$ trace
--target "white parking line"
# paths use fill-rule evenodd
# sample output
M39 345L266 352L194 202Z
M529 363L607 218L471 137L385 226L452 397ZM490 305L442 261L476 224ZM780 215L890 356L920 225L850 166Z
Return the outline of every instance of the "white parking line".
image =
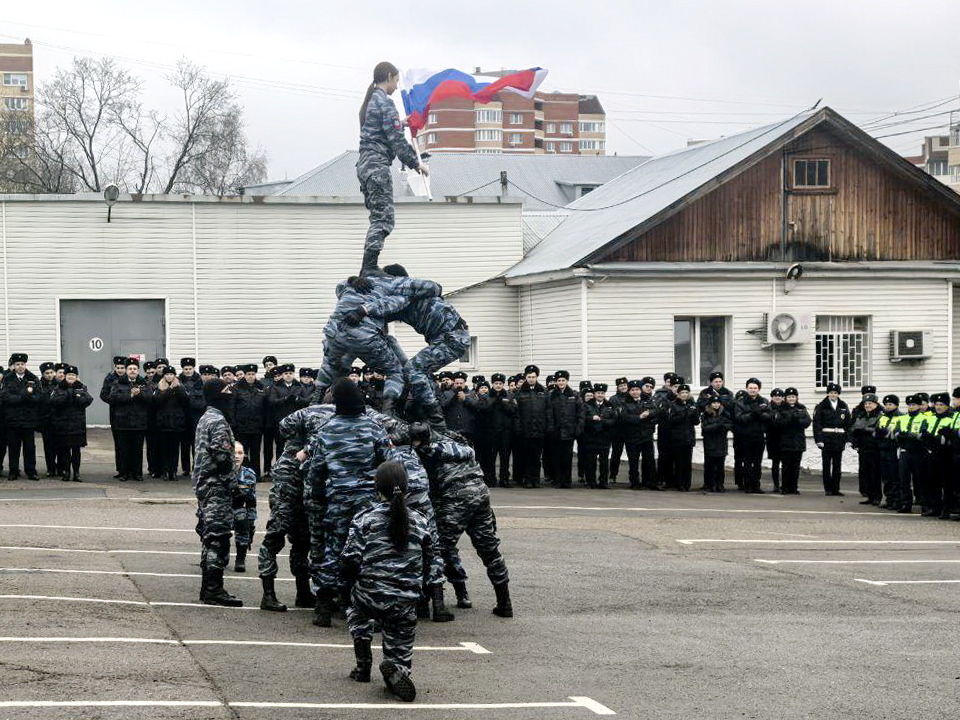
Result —
M214 646L289 647L343 649L353 649L353 644L240 640L170 639L150 638L98 637L39 637L0 637L0 643L42 644L49 643L79 644L96 643L147 644L159 644L185 646L216 645ZM424 651L465 652L484 655L493 653L475 642L461 642L454 646L415 646L413 650ZM373 648L380 649L378 645Z
M687 545L700 544L802 544L813 545L817 544L867 545L960 545L960 540L859 540L837 539L722 539L699 538L695 539L677 539L676 542Z
M253 610L260 611L259 606L246 606L233 608L215 605L209 605L201 603L153 601L142 601L62 596L50 596L15 594L0 594L0 600L15 600L19 599L47 601L110 604L115 604L131 606L156 607L188 607L206 609L241 610ZM305 608L288 608L288 611L305 611L311 609Z
M132 527L94 526L45 525L37 524L0 524L0 528L57 529L85 530L106 531L155 532L195 533L195 530L191 528L154 528Z
M11 551L45 551L67 553L90 554L109 554L152 555L199 556L199 550L188 551L147 550L129 549L82 549L45 546L0 546L0 550ZM288 557L288 553L281 553L276 556L282 558Z
M493 510L570 510L620 512L679 512L704 513L759 514L818 515L849 515L865 517L871 516L906 519L910 518L919 519L919 514L894 514L883 512L859 511L847 511L780 509L765 509L683 507L611 507L589 506L536 506L494 505ZM781 497L783 496L761 495L756 497Z
M814 564L837 565L870 564L886 565L887 564L951 564L960 563L960 559L907 559L885 560L812 560L796 559L780 560L764 559L754 558L755 562L772 565L785 564Z
M75 708L98 707L219 707L275 709L348 710L445 710L449 711L466 710L538 709L559 708L582 708L598 715L616 715L614 711L589 697L570 696L566 702L472 703L355 703L262 702L182 701L148 700L58 701L0 701L0 708L25 708L54 707Z
M25 568L13 567L0 567L0 572L14 573L19 572L26 574L37 573L113 575L132 577L139 576L181 578L200 578L201 574L173 573L137 572L125 571L115 571L80 569ZM228 580L243 580L260 582L260 578L256 576L230 575ZM295 578L275 578L279 582L295 582Z
M901 580L879 581L857 578L853 578L857 582L878 586L899 585L919 585L942 584L960 584L960 579L934 580Z

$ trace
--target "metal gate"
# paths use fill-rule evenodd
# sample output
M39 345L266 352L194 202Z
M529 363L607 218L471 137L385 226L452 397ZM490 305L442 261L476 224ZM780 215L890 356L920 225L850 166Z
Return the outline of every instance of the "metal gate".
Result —
M87 422L91 425L105 425L109 422L107 405L98 398L104 377L113 370L113 357L118 355L138 357L142 360L152 360L166 353L165 300L60 300L61 361L78 366L81 381L88 386L95 399L87 412Z

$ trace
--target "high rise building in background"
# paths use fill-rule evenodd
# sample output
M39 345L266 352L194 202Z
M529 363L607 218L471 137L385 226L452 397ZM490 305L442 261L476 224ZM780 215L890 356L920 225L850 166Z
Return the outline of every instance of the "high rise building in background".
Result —
M440 153L444 152L506 154L605 155L605 112L597 96L566 93L536 93L532 100L513 93L505 92L495 97L493 102L482 104L462 99L450 99L432 106L425 126L418 136L420 152Z
M32 124L34 109L34 91L33 50L31 41L27 39L21 44L0 44L0 104L0 115L3 119L3 125L0 129L0 133L10 136L25 133ZM29 151L27 142L20 146L13 143L14 151L26 155Z

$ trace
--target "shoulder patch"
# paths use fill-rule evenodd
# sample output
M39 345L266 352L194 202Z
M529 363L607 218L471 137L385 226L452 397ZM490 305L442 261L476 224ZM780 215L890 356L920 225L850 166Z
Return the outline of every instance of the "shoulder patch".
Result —
M399 119L400 118L394 118L392 122L393 126L394 129L398 131L402 130L402 125Z

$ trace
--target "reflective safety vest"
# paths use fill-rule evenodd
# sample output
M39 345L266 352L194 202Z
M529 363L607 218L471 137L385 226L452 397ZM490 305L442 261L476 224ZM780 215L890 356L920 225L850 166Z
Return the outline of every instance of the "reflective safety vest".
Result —
M896 428L899 433L906 434L919 438L922 433L927 427L929 420L925 412L917 412L914 416L908 413L893 418L896 422Z
M941 428L954 428L957 416L954 412L949 412L941 416L934 413L934 415L928 423L928 431L933 435L938 435Z

